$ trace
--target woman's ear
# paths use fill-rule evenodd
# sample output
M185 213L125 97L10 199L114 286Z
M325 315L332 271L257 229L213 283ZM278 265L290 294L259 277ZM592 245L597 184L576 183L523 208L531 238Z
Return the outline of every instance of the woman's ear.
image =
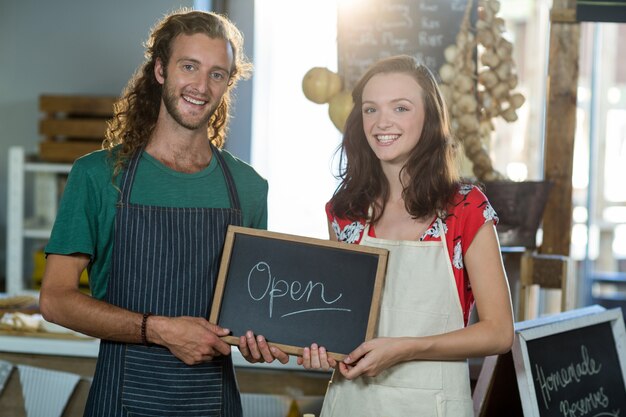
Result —
M161 85L164 84L165 78L165 70L163 66L162 62L160 58L157 58L155 62L154 69L155 78Z

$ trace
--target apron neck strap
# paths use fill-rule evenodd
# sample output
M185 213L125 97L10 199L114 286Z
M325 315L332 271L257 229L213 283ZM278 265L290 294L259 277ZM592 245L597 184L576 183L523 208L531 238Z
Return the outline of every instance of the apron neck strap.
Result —
M146 146L142 146L141 148L137 149L133 155L129 160L128 165L123 172L121 183L121 192L119 204L120 203L124 205L130 203L130 196L140 158Z
M229 169L220 151L210 142L212 154L216 159L224 175L229 195L230 204L233 209L237 210L241 210L241 207L235 182Z

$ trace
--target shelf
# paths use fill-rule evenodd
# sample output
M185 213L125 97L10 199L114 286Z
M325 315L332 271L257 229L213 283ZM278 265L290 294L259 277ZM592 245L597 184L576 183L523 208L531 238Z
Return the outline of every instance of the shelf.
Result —
M49 239L51 232L51 230L46 228L47 229L24 229L23 232L23 237L25 238L36 239Z
M50 355L76 357L84 357L97 358L99 349L100 340L91 338L79 339L67 339L37 336L15 335L7 335L0 333L0 352L23 353L38 355ZM271 363L258 363L252 364L245 360L241 354L238 348L233 346L231 349L233 364L238 367L247 367L259 369L272 369L281 370L304 371L303 367L297 364L297 358L290 355L288 364L282 364L277 360ZM312 373L316 372L319 374L329 373L326 371L307 371Z
M95 339L75 340L29 336L24 336L4 335L0 334L0 339L2 347L0 351L4 352L23 353L42 355L54 355L80 357L97 357L99 348L99 340Z
M72 165L70 164L51 163L45 162L26 162L24 165L24 170L28 172L56 173L63 174L67 174L70 172Z
M51 232L53 224L45 219L41 218L33 218L29 219L25 219L23 225L23 231L22 233L24 238L41 239L49 239Z
M64 163L52 163L44 161L39 161L28 155L22 147L10 147L8 154L9 181L8 186L6 277L6 290L9 295L16 295L37 292L24 284L30 280L26 278L24 262L28 259L24 252L26 239L48 240L56 216L61 183L60 178L67 175L71 171L72 164ZM32 179L33 189L27 191L33 194L33 206L26 208L25 201L30 201L26 193L25 187L27 174Z

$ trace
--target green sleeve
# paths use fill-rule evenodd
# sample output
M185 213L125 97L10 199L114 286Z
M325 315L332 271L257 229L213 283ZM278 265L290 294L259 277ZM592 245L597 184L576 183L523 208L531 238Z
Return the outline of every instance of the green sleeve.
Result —
M66 254L79 253L86 254L93 258L96 254L96 249L98 242L98 233L109 233L103 227L102 220L110 217L105 210L103 200L115 195L110 193L114 188L111 182L110 171L106 166L106 156L100 152L78 160L73 166L64 189L50 239L45 249L46 253Z

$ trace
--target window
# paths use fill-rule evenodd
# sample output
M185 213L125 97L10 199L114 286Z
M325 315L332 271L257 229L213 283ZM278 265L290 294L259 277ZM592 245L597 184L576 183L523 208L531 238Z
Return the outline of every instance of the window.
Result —
M583 303L600 303L608 307L626 305L626 189L622 183L626 173L626 64L622 58L626 52L626 24L604 23L581 23L581 50L578 104L578 121L573 183L575 212L580 214L574 217L574 229L579 231L572 239L572 256L580 263L581 279L581 298Z
M336 22L336 0L303 0L255 1L255 58L252 153L251 160L256 169L270 182L268 202L269 217L267 226L270 230L299 235L323 238L328 237L324 205L330 198L337 184L333 175L337 171L332 167L334 153L342 137L328 117L328 104L320 105L307 100L302 92L302 80L307 71L313 67L326 67L332 71L337 71Z
M570 256L576 261L578 276L579 304L595 302L592 297L599 294L626 297L626 195L623 179L626 175L626 61L620 58L626 54L626 24L582 22L581 28L577 116L573 174L573 224ZM519 114L519 120L511 124L498 122L491 149L495 167L505 174L528 172L528 179L542 179L544 123L542 119L545 107L549 28L549 14L552 3L547 0L501 0L501 14L505 20L510 39L514 44L515 63L519 74L519 88L527 99Z

